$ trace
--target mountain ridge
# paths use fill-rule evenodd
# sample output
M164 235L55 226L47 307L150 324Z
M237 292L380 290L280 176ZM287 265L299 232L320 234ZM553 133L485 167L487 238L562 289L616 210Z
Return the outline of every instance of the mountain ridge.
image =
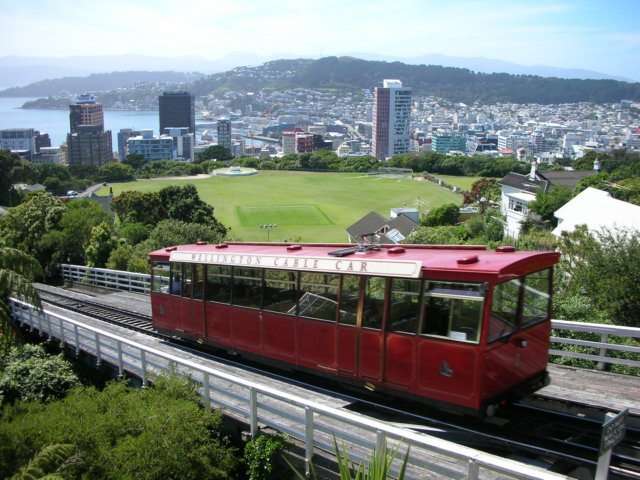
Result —
M162 57L136 54L118 55L51 57L26 57L13 55L0 57L0 88L22 86L42 80L67 76L78 76L117 71L168 71L197 71L210 74L223 72L237 67L257 65L274 60L301 58L319 59L319 56L304 56L285 53L274 55L261 55L240 51L235 51L214 59L197 56ZM344 52L334 56L351 56L368 60L393 62L398 61L413 65L437 65L448 67L466 68L473 71L484 73L503 73L547 76L551 75L561 78L608 79L633 82L640 81L623 77L590 70L552 67L540 65L527 66L486 57L458 57L434 53L411 57L395 57L366 52Z

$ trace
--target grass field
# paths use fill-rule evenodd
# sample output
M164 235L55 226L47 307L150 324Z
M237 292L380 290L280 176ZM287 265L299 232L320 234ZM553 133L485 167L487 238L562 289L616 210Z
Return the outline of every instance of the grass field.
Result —
M320 173L261 171L258 175L238 177L212 177L200 179L160 179L111 184L114 196L130 189L145 192L157 191L168 185L194 184L203 200L214 206L216 218L231 229L231 237L238 240L251 241L266 241L268 234L271 241L332 242L347 242L346 228L371 211L375 211L388 218L391 208L406 207L417 207L422 214L439 205L451 202L459 204L462 197L425 180L414 180L366 175L355 173ZM276 228L268 232L259 227L264 224L276 224ZM110 187L102 187L96 194L108 195Z

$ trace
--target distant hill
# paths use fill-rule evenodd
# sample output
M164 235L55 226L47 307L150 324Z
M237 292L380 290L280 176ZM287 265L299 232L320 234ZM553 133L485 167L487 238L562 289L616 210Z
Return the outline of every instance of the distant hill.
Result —
M193 82L191 91L198 96L231 90L256 91L267 88L280 89L300 88L357 90L374 88L386 78L401 79L404 85L412 88L415 95L429 95L454 101L472 104L477 101L484 104L502 102L551 104L585 102L602 103L619 101L625 99L640 101L640 83L632 83L613 80L590 80L550 78L528 75L520 75L476 73L467 69L426 65L410 65L398 62L368 61L350 57L328 57L317 60L300 59L271 61L257 67L237 68L228 72L210 75Z
M43 80L21 87L13 87L0 91L0 97L43 97L67 95L75 95L87 92L96 92L109 91L131 86L136 84L149 82L154 83L188 84L205 75L201 73L189 73L170 71L120 71L122 72L101 73L84 76L65 77L54 79Z
M386 78L396 78L412 89L415 96L433 96L454 102L491 104L501 102L551 104L586 102L600 103L617 102L623 99L640 101L640 84L607 79L566 79L528 75L513 75L502 73L481 73L462 68L427 65L412 65L399 62L369 61L351 57L326 57L318 60L305 59L275 60L252 67L237 67L227 72L205 75L198 73L160 72L116 72L79 77L66 77L54 80L44 80L27 86L0 91L0 96L22 96L45 97L93 92L98 93L105 104L115 100L126 102L132 98L157 97L159 91L178 88L188 90L197 96L218 95L228 91L255 92L265 89L284 89L307 88L359 92L372 89ZM136 84L135 91L125 88Z

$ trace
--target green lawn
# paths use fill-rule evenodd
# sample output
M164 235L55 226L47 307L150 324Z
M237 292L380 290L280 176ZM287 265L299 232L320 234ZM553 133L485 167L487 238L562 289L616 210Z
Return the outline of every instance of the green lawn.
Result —
M461 196L439 187L428 181L391 178L353 173L320 173L261 171L258 175L238 177L213 177L201 179L153 180L111 184L115 196L126 190L136 190L144 192L157 191L168 185L194 184L203 200L214 206L216 216L222 223L231 228L231 235L234 239L248 241L266 241L268 234L271 241L285 240L307 242L347 242L346 228L371 211L375 211L388 218L392 207L418 207L422 214L439 205L451 202L460 204ZM263 224L274 224L278 226L269 232L259 227ZM108 195L110 187L102 187L97 193L101 195Z

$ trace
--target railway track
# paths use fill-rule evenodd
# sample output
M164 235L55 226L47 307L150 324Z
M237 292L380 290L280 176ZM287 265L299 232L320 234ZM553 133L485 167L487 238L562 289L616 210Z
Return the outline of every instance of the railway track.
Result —
M94 301L47 290L40 289L39 293L43 302L85 315L177 344L182 348L225 364L245 369L318 392L339 396L349 402L349 409L398 425L492 453L526 462L541 464L552 470L567 474L581 466L595 472L602 421L593 417L562 413L557 409L521 404L517 404L499 412L501 416L485 421L438 412L417 413L425 410L424 406L380 399L373 401L368 397L339 389L334 384L322 387L316 378L311 383L306 376L291 377L249 362L237 361L237 357L214 354L193 348L188 343L154 331L151 317ZM613 451L609 479L640 479L640 429L628 426L626 437Z

